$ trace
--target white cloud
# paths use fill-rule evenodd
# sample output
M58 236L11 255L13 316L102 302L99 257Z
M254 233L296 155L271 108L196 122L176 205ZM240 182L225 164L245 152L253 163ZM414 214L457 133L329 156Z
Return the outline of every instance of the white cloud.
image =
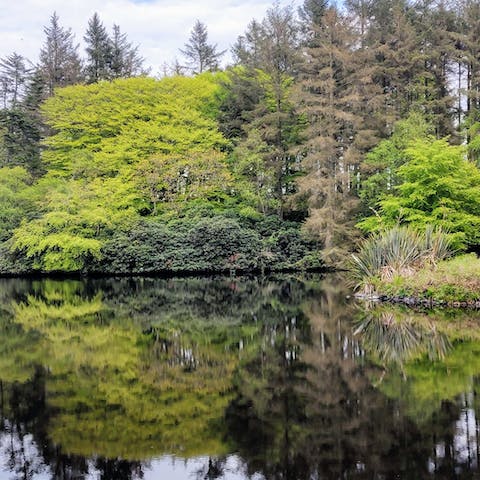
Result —
M208 26L209 38L212 43L217 43L220 49L229 49L237 36L243 33L251 18L261 19L272 4L271 0L230 0L226 1L216 0L152 0L146 1L116 0L0 0L0 58L15 51L35 62L44 39L43 26L48 24L50 16L55 10L59 16L62 27L71 27L83 50L83 36L88 20L97 11L105 25L110 30L114 22L120 26L122 31L128 34L130 41L135 44L140 44L140 51L153 73L157 73L164 62L169 62L180 55L179 50L187 40L194 22L197 18ZM282 1L281 4L290 4L290 1Z

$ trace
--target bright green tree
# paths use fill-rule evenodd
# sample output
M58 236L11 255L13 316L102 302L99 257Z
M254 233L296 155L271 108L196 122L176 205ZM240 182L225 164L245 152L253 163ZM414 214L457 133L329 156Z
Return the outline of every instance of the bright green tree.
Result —
M398 168L397 173L400 183L391 194L386 195L380 202L379 215L365 220L359 224L366 231L372 231L398 224L411 224L423 230L428 225L438 226L454 236L457 248L480 245L480 170L472 163L466 160L465 148L461 146L450 146L446 139L433 141L428 139L418 141L409 146L404 152L408 160Z

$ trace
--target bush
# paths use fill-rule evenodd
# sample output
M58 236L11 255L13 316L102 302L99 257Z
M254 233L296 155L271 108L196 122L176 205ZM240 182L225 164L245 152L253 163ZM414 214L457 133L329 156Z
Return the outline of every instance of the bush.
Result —
M390 280L397 275L410 276L427 263L433 264L448 257L453 251L450 238L440 230L434 230L429 226L423 234L410 227L397 227L372 236L363 242L358 252L352 256L350 268L353 277L357 280L359 285L363 283L366 288L378 277L383 281Z
M151 273L164 271L177 272L187 271L194 272L215 272L235 270L246 271L263 269L276 270L291 268L319 268L323 265L315 249L315 245L304 240L301 235L298 224L284 222L276 217L268 218L259 222L243 221L223 216L198 218L181 218L167 224L152 220L144 220L129 231L118 232L114 237L107 241L102 250L103 259L92 266L91 270L108 273Z
M121 232L108 241L102 250L103 260L94 267L97 271L116 273L142 273L168 271L203 271L250 270L258 268L261 249L261 240L256 232L243 228L234 220L221 217L181 220L168 225L150 221L144 221L128 232Z

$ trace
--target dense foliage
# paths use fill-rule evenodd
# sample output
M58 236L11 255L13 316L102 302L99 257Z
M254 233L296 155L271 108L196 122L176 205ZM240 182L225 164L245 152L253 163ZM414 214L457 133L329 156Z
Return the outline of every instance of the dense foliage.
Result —
M71 31L62 27L55 13L46 28L38 67L31 69L25 58L15 53L0 61L3 107L0 113L0 271L137 272L305 268L339 264L356 249L362 232L370 235L403 224L419 230L442 228L458 250L480 249L480 171L478 167L480 103L478 93L480 11L472 0L448 4L402 0L371 2L346 1L345 10L323 0L306 0L297 13L292 7L273 6L262 21L253 20L232 47L234 64L219 72L222 53L209 41L207 27L197 20L183 51L190 68L176 64L162 80L148 78L142 70L142 57L116 24L110 36L96 13L91 17L85 35L87 58L82 62Z

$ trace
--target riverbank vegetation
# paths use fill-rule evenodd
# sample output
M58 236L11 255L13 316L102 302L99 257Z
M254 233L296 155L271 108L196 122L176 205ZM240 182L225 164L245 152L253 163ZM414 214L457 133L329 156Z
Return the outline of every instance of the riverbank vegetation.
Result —
M480 259L473 253L454 256L455 235L446 234L439 230L435 231L429 228L424 232L419 232L411 227L397 227L374 235L364 241L358 252L353 254L350 269L360 295L369 298L381 298L413 304L421 303L428 304L448 304L458 306L480 306Z
M16 53L0 60L3 107L0 112L0 274L20 274L36 272L131 273L313 269L343 265L358 248L362 235L371 235L369 255L363 245L354 257L384 255L374 251L385 247L382 238L404 231L397 226L409 226L409 237L428 230L431 244L413 250L412 265L399 257L384 265L382 259L371 276L399 278L410 269L418 271L441 262L450 253L480 250L480 203L479 136L480 8L476 2L464 0L451 6L403 0L346 2L345 11L323 0L306 0L298 11L275 4L263 20L253 20L232 47L232 64L220 69L222 55L208 39L207 27L198 21L184 49L187 65L177 62L159 78L149 78L138 50L117 25L109 35L97 13L91 18L86 34L86 56L82 60L71 31L62 27L58 15L51 16L37 66L30 70L25 59ZM398 251L383 252L393 259Z

